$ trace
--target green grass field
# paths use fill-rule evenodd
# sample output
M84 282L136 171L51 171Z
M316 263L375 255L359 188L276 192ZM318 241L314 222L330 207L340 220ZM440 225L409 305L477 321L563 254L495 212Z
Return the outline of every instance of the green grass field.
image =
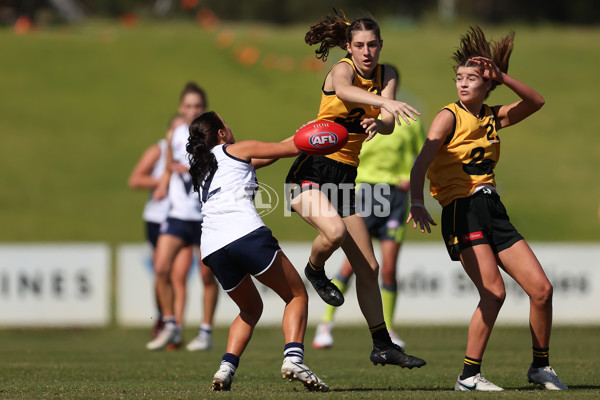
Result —
M400 330L408 345L408 352L423 357L429 364L420 369L407 370L391 366L374 366L368 361L370 341L368 330L356 327L338 327L335 332L335 347L328 350L316 350L309 346L313 331L311 327L307 333L305 361L332 389L332 393L307 393L301 384L283 381L279 372L282 360L283 338L279 328L258 327L243 357L230 393L210 393L210 383L225 348L227 331L219 327L215 332L214 348L203 353L175 352L147 352L143 345L149 338L149 330L0 330L0 399L37 399L46 398L79 399L198 399L222 397L252 399L310 398L377 399L441 399L464 396L452 391L454 380L461 371L466 337L466 327L407 327ZM488 347L483 366L484 376L506 389L501 393L478 393L474 398L508 398L597 399L600 395L600 355L597 344L600 327L554 327L550 361L570 390L560 393L532 389L525 376L532 359L528 327L496 327ZM195 332L187 331L187 339L192 338Z
M127 189L127 176L144 149L165 134L167 120L175 113L179 92L187 80L195 80L207 89L211 108L223 114L239 139L278 140L292 134L298 126L316 115L324 71L307 72L298 67L288 72L281 57L288 57L298 65L314 51L302 42L307 26L279 27L264 25L223 25L215 32L208 32L192 22L145 22L130 30L111 22L93 21L80 26L47 28L19 36L7 27L0 30L1 143L0 158L4 186L0 194L0 241L105 241L111 243L143 240L140 212L147 194ZM528 239L544 241L600 241L599 202L600 141L594 119L598 88L595 78L600 55L600 29L509 26L486 29L494 39L511 28L518 33L509 73L538 89L546 97L546 106L537 115L501 134L504 142L502 157L497 169L499 190L515 224ZM420 108L428 124L439 108L456 99L449 57L468 25L450 26L432 25L399 26L384 23L382 61L397 65L403 74L403 98ZM280 240L310 240L315 232L297 218L284 218L282 205L264 219ZM259 180L281 192L283 179L292 160L284 160L259 172ZM251 66L240 65L235 56L247 44L259 50L259 61ZM505 87L493 92L490 103L504 103L515 99ZM233 43L224 47L217 46L217 36L227 29L233 33ZM412 231L408 240L438 240L438 232L426 237ZM264 68L264 59L275 55L279 61ZM330 63L344 55L340 50L333 52ZM431 201L435 216L440 211Z

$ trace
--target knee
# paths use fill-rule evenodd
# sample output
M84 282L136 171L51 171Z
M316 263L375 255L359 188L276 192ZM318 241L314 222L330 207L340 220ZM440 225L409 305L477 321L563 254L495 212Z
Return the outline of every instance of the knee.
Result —
M537 289L534 294L530 295L531 301L535 303L544 305L552 303L553 292L553 288L552 284L548 281L547 281Z
M254 327L259 321L263 311L263 303L261 299L253 304L244 305L244 307L240 309L240 315L244 320L245 322Z
M370 264L370 265L372 273L372 279L374 279L378 280L380 267L378 263L376 261Z
M291 290L288 295L282 296L281 294L280 296L286 305L287 306L292 303L299 305L299 306L307 308L308 306L308 294L305 286L303 282L299 279L298 284L292 285Z
M166 268L162 268L158 267L155 271L155 277L157 281L166 282L170 282L170 271Z
M491 304L495 305L498 309L502 307L506 297L506 292L504 286L487 290L481 297L482 301Z
M354 268L355 273L357 277L357 285L360 281L364 282L367 281L371 283L374 281L379 285L379 268L380 270L379 264L375 261L371 262L373 263L369 263L369 268L359 268L361 267ZM366 262L364 265L366 266Z
M171 273L169 279L174 288L177 290L185 291L186 287L187 280L187 276L186 275L176 274Z
M326 232L322 236L325 241L326 246L332 249L336 249L340 247L343 243L347 234L346 226L342 223L334 226L330 226Z
M216 285L216 279L211 269L207 267L201 267L200 272L201 270L201 276L202 282L205 287L207 286L211 286Z
M305 290L303 293L294 293L294 294L291 298L283 300L285 301L285 306L288 307L292 306L297 310L304 310L304 312L308 312L308 295Z
M306 290L304 286L303 286L301 290L300 290L294 295L293 300L295 300L305 308L308 308L308 295Z
M387 268L383 267L381 273L381 277L384 285L392 287L392 286L396 286L397 282L396 281L396 271L391 268Z

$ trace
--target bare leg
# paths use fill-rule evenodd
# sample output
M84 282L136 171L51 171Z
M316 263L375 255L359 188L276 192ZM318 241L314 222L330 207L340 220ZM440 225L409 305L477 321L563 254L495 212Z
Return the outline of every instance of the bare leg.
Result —
M187 277L193 258L193 246L189 245L181 248L175 258L170 275L173 289L173 305L176 324L182 327L183 323L186 302L187 286Z
M477 288L480 296L480 300L469 324L466 356L475 359L482 359L486 347L497 317L505 298L505 292L504 283L493 252L490 246L485 244L463 249L460 254L461 261L466 272Z
M167 234L163 234L159 236L155 253L156 291L158 295L160 307L164 316L174 316L174 298L173 286L171 281L170 274L176 256L180 250L185 244L183 240L175 236Z
M359 304L362 312L367 322L370 327L378 325L384 322L380 290L379 291L378 272L379 267L373 251L372 243L364 221L358 214L344 218L344 220L348 233L342 247L351 264L356 276L356 287Z
M201 280L203 285L203 316L202 323L208 325L212 325L217 304L218 298L218 286L216 278L210 269L199 260Z
M286 256L280 251L277 255L275 260L270 268L262 274L255 277L261 282L276 292L286 304L283 317L282 328L286 343L294 342L303 343L306 328L308 311L308 296L304 285L298 273Z
M231 325L229 331L227 347L227 352L240 357L244 351L252 336L254 328L259 320L263 310L263 305L261 297L250 276L246 276L237 288L227 293L230 297L240 308L240 312Z
M385 240L381 242L382 257L381 274L383 284L389 287L397 287L397 262L401 244L393 240Z
M315 266L323 266L335 250L342 244L346 234L346 228L342 219L333 208L327 197L320 190L309 190L302 193L295 198L292 203L293 209L307 222L317 229L319 233L313 242L311 251L310 260Z
M552 300L553 288L546 276L541 265L528 245L525 240L521 240L509 248L504 250L498 254L498 258L502 267L524 290L528 295L530 299L530 327L533 346L537 348L545 348L549 347L550 338L552 323Z

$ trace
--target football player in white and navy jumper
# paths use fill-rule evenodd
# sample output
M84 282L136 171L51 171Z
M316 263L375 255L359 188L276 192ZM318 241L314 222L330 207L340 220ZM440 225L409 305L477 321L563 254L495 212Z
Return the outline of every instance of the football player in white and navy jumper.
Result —
M185 148L189 133L188 124L205 109L205 93L196 85L190 82L182 93L179 110L186 123L177 126L171 136L166 170L156 196L167 194L169 206L166 221L162 224L157 244L155 259L156 286L165 325L157 337L145 346L150 350L165 348L178 348L183 340L181 335L186 297L186 285L189 263L184 267L177 267L176 258L183 252L193 253L193 248L199 246L201 233L201 216L197 193L193 189L189 172L189 162ZM210 347L210 331L218 294L218 286L214 277L208 268L201 266L201 274L204 286L204 320L208 336L201 347L190 342L188 350L203 350Z
M278 158L295 156L300 153L290 138L280 143L267 143L247 140L236 143L231 130L217 113L206 112L192 122L187 150L191 158L190 172L193 178L194 188L199 191L202 204L203 236L201 247L204 262L214 273L223 288L240 309L240 313L230 327L227 351L223 356L219 370L214 374L212 390L230 390L232 379L239 364L239 359L251 338L253 330L262 313L263 303L251 276L275 291L286 304L282 325L285 339L284 360L281 370L284 377L302 382L307 389L317 391L326 391L330 389L303 363L304 349L303 344L308 312L308 296L302 280L293 265L281 250L277 241L261 219L253 203L254 195L258 188L253 157L261 160L255 162L256 167L266 165Z
M129 178L128 183L129 187L133 189L144 190L150 190L147 201L144 207L142 217L145 223L146 238L154 251L155 250L161 224L165 221L169 207L167 198L156 199L153 195L154 190L158 185L160 179L164 172L166 161L167 146L168 144L166 139L161 139L146 149L134 168Z
M185 119L180 115L176 115L170 120L166 139L162 139L147 148L136 164L128 180L128 184L132 189L149 190L149 196L144 208L142 217L145 223L146 238L151 246L151 265L154 271L154 256L161 225L166 220L169 209L169 204L166 194L159 194L157 190L166 167L167 162L168 144L173 131L178 125L185 123ZM179 252L174 262L173 270L187 270L192 260L193 250L190 248ZM155 296L157 311L157 317L153 326L152 333L154 339L163 327L162 316L157 292Z

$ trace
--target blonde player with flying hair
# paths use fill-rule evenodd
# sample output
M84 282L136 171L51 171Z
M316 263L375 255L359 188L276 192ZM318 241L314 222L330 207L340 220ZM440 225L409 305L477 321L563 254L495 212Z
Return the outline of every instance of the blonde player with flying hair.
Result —
M460 45L454 54L458 101L445 106L432 121L426 141L413 167L411 174L411 206L408 222L414 219L413 226L423 231L431 232L431 225L436 225L424 206L423 190L426 171L430 182L430 191L442 207L442 236L452 260L461 262L466 273L478 289L480 300L469 324L466 353L462 372L455 381L455 390L499 391L503 389L487 380L480 374L483 355L506 294L500 268L513 278L526 292L530 301L529 315L533 354L533 361L527 373L529 381L551 390L564 390L568 387L559 380L549 363L549 347L552 322L552 286L539 262L525 240L511 223L497 192L494 169L499 159L501 141L498 131L520 122L540 109L545 102L542 96L529 86L507 74L508 64L513 47L514 32L495 42L488 42L480 27L474 27L461 38ZM512 104L489 107L485 102L491 91L502 83L521 98Z

